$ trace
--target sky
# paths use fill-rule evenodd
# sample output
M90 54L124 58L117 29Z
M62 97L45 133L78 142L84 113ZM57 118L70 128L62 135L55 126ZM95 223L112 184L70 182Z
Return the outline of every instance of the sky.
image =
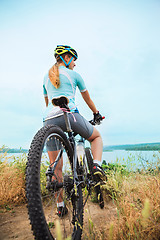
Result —
M79 57L76 63L75 70L83 77L90 95L96 106L105 119L101 125L97 127L102 136L104 145L129 144L156 142L160 142L160 112L159 108L160 100L160 31L159 27L160 19L160 0L103 0L95 1L83 0L79 1L29 0L0 0L0 114L1 118L0 131L0 146L5 145L11 148L28 148L35 134L43 125L43 114L45 106L42 88L44 75L55 62L54 57L54 49L59 44L69 45L76 49ZM92 113L85 104L77 90L76 104L83 116L88 120L92 119Z

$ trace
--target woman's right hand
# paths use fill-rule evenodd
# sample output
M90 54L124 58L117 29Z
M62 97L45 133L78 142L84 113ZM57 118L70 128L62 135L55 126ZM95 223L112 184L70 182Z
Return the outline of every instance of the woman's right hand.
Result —
M93 120L96 125L100 125L101 121L106 117L102 117L102 116L99 112L99 110L97 113L93 113L94 116Z

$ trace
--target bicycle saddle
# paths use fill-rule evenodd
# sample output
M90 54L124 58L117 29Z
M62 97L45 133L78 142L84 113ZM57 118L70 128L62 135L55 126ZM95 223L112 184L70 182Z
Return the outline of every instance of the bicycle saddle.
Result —
M66 96L60 96L56 98L53 98L52 100L52 104L55 106L59 106L61 108L67 108L68 110L68 106L69 100Z

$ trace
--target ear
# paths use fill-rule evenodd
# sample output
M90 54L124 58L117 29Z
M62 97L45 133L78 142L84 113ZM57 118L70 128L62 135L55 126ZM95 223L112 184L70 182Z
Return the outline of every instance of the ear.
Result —
M67 61L71 59L71 56L70 56L66 54L64 58L65 61Z
M68 60L68 56L67 53L64 57L64 60L67 61Z

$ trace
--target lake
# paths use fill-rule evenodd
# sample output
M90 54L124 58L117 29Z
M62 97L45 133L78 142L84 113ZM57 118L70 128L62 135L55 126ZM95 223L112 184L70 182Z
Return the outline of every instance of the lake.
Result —
M138 168L147 168L152 165L159 161L160 164L160 152L156 151L131 151L119 150L115 150L115 151L108 152L110 151L103 152L102 159L102 161L105 160L107 164L108 163L116 163L125 164L131 171L131 169L134 170ZM11 156L19 157L23 155L20 153L11 153L7 155L9 157L9 161L13 161L13 157Z
M118 162L116 163L124 164L130 169L134 170L138 168L147 168L150 166L156 165L154 164L159 161L160 164L160 152L156 151L132 151L118 150L114 150L116 151L108 152L103 152L102 159L103 160L104 160L108 163L113 163Z

